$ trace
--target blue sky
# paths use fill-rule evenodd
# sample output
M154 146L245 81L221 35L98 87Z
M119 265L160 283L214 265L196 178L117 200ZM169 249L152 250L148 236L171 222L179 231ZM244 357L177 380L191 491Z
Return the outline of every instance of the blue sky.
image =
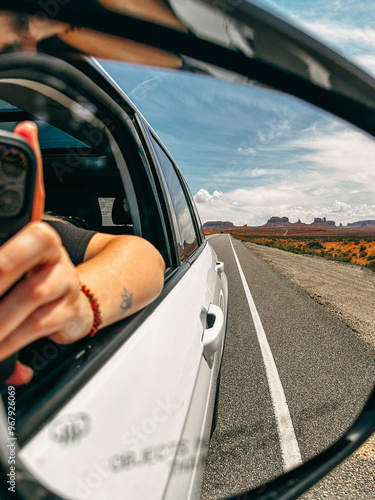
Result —
M375 219L375 147L372 141L348 126L291 97L255 88L220 82L208 78L162 70L127 66L117 63L106 63L106 68L148 120L176 160L186 179L194 196L203 222L210 220L230 220L236 224L261 225L271 216L288 216L293 223L298 219L308 223L315 217L326 217L344 225L355 220ZM372 8L370 2L337 1L325 2L319 0L307 2L301 0L277 1L265 0L260 2L281 13L375 75L375 21L368 15Z

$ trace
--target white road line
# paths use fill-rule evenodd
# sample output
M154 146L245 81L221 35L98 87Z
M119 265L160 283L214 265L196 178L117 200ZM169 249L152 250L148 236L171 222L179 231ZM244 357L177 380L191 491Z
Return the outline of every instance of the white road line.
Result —
M285 472L302 464L301 455L290 415L284 392L273 356L265 333L256 307L240 263L232 243L230 235L229 239L239 271L256 331L265 367L278 430L284 470Z

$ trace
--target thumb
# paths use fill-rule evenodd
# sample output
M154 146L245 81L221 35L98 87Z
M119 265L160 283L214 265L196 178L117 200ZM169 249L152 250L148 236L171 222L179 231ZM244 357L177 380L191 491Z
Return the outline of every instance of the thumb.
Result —
M43 178L43 166L41 152L38 137L38 129L36 124L30 121L26 121L17 125L14 130L14 133L23 137L29 142L36 156L37 166L36 181L34 199L32 216L32 220L40 220L44 211L45 196L45 192Z
M4 384L17 386L25 384L30 382L33 376L33 370L19 361L17 361L13 372L11 376L7 380Z

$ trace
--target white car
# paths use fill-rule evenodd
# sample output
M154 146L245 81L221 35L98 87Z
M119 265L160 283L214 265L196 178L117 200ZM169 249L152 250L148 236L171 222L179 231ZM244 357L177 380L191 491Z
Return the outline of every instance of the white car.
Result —
M193 199L181 173L162 143L142 116L95 62L86 63L90 78L62 61L48 56L34 60L23 55L23 63L11 56L5 61L13 78L0 77L0 119L2 129L12 130L15 122L30 116L38 122L45 174L46 209L67 218L73 223L108 234L135 234L148 239L156 245L166 262L164 290L156 302L130 318L106 329L93 338L63 348L43 339L20 352L20 357L33 368L36 374L29 386L17 389L17 436L20 447L19 458L41 483L64 498L179 498L188 496L190 490L199 489L211 430L227 320L228 288L224 267L205 238ZM69 83L62 89L61 80L51 78L52 73L62 69ZM119 270L108 276L108 287L116 286Z

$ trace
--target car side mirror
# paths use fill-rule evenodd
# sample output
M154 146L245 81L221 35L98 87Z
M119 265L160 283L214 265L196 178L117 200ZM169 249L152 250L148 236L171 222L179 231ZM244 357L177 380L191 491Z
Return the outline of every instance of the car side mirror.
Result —
M95 3L89 13L85 1L62 3L51 16L55 19L119 37L127 36L127 47L131 47L128 41L148 45L147 62L152 61L155 54L155 64L218 77L227 81L272 88L304 100L333 114L375 137L375 81L343 58L293 27L248 2L225 1L212 3L208 0L185 2L174 0L170 3L176 15L185 29L163 23L158 24L131 13L123 14L104 8L109 2ZM297 468L262 486L231 498L243 498L269 500L273 498L293 499L299 496L358 448L375 431L375 391L374 391L357 419L343 437L326 450ZM40 6L30 2L26 5L22 0L4 1L4 7L27 10L27 14L39 14ZM2 485L7 483L8 456L3 452L1 459ZM40 491L40 498L54 498L53 494L35 480L31 480ZM8 438L8 427L3 417L0 423L1 437L5 443ZM75 56L70 63L78 68L84 66L85 61ZM19 498L28 498L26 489L20 478ZM135 126L140 127L139 123L134 119ZM108 92L114 92L113 88L108 87Z

